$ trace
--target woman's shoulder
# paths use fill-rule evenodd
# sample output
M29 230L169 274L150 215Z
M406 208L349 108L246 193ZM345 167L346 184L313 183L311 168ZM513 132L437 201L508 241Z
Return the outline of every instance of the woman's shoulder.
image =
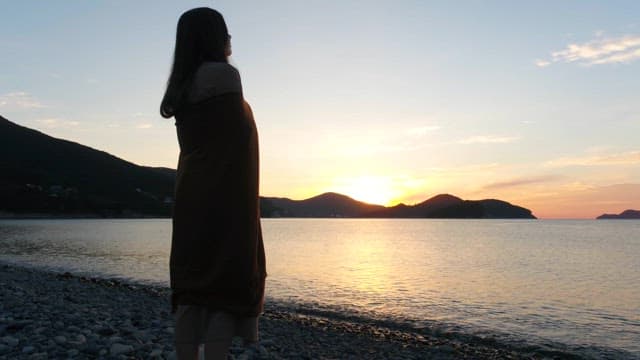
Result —
M189 96L190 102L196 102L214 96L230 93L242 93L242 88L240 75L237 69L228 63L220 62L204 62L196 71Z
M228 63L224 62L206 61L201 64L197 71L197 75L204 76L208 76L212 75L219 76L235 76L239 77L239 73L237 69L232 65Z

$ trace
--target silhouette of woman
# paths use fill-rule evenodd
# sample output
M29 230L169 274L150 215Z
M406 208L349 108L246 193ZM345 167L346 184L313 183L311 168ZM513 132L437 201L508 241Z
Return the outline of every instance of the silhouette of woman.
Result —
M180 152L176 180L170 264L170 279L172 291L172 308L176 321L175 333L176 351L179 359L193 359L198 356L199 345L204 345L205 359L226 359L233 336L241 336L245 341L256 342L258 335L258 317L263 309L266 271L264 249L261 233L258 192L259 175L257 131L249 105L244 101L239 72L227 62L231 52L230 38L224 19L220 13L210 8L196 8L183 13L178 22L173 65L160 111L164 118L175 117Z

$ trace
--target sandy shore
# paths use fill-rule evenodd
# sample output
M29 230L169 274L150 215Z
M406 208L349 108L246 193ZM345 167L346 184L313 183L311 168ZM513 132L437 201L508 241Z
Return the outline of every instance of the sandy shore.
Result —
M59 274L0 264L0 359L95 358L113 359L152 358L173 359L173 323L169 308L169 290L109 280L80 277L67 273ZM475 339L462 340L442 334L436 335L398 329L370 321L301 312L279 304L268 304L260 325L261 342L249 348L235 342L231 350L231 358L238 359L531 359L560 357L552 354L529 353L485 340Z

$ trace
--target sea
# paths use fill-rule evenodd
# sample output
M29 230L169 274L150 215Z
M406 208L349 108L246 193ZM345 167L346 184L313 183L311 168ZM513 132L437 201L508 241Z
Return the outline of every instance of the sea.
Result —
M626 220L446 220L424 219L262 219L267 261L267 302L295 309L306 309L324 314L381 322L405 329L468 339L486 339L543 354L556 352L588 358L640 359L640 221ZM13 219L0 221L0 262L95 277L112 278L155 286L167 286L171 227L170 219Z

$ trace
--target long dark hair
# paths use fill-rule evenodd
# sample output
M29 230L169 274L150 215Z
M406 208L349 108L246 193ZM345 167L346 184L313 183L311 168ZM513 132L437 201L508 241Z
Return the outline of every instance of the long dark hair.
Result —
M182 14L179 19L177 27L175 48L172 68L165 93L160 108L160 113L165 118L170 118L179 110L185 101L186 93L192 82L194 73L204 61L229 62L225 52L230 40L226 24L222 15L217 11L210 8L203 7L189 10Z

